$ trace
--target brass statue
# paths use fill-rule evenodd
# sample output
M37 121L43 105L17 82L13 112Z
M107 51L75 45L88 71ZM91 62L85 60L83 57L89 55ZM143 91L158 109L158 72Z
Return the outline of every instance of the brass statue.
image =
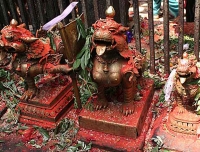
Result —
M25 79L28 87L26 91L21 98L21 100L27 100L32 98L36 95L38 90L35 84L34 77L40 74L49 74L49 75L60 72L61 73L68 73L71 69L68 64L65 63L61 64L61 59L64 57L62 53L63 49L64 49L62 43L60 36L56 33L53 38L54 38L54 42L57 50L53 50L50 44L50 39L47 37L42 37L38 38L33 35L30 31L24 28L24 24L18 25L17 21L13 19L10 23L10 25L6 26L1 30L0 41L0 64L1 68L4 68L8 70L12 70Z
M170 114L168 120L167 125L171 130L187 134L197 134L197 130L200 129L200 123L199 125L200 117L197 113L198 112L197 108L199 105L195 99L200 92L200 88L198 83L200 76L199 70L197 66L197 60L195 56L194 55L190 55L185 52L182 59L178 59L178 63L174 77L174 98L177 104L176 105Z
M92 52L96 51L96 55L95 55L93 63L94 63L92 72L93 80L97 83L98 87L97 101L94 104L94 108L98 110L107 107L108 103L105 94L105 88L110 87L119 86L117 85L122 85L123 89L124 101L123 100L122 114L127 115L134 113L134 98L136 91L136 87L137 79L140 74L140 70L143 68L144 58L141 53L136 50L130 50L126 41L126 36L123 34L130 28L125 27L118 23L114 21L115 11L111 5L106 11L106 19L101 19L96 21L93 25L94 29L94 33L92 37L93 47Z

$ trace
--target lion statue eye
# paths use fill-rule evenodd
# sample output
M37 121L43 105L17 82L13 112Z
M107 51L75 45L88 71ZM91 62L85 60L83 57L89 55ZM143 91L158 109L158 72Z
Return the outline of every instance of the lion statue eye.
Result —
M12 34L9 34L4 37L9 41L13 41L14 37Z
M114 32L116 31L116 28L111 27L110 29L109 27L109 31Z

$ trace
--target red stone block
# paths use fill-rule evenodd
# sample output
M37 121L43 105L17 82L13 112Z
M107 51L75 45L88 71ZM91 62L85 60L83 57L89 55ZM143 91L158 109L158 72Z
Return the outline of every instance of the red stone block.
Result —
M60 85L56 87L54 87L44 86L41 90L40 95L27 102L21 102L18 104L17 109L20 109L20 116L19 121L23 123L36 125L39 126L47 128L54 128L58 122L66 113L72 104L73 103L73 99L72 84L70 80L66 85L62 86Z
M154 124L155 124L152 130L152 137L154 137L159 136L161 139L163 143L163 144L162 148L174 151L187 152L199 152L200 150L200 140L198 137L198 135L186 134L178 132L172 131L167 125L167 121L162 121L165 117L166 119L167 110L167 108L160 117L160 118L156 120Z
M147 79L145 84L148 84L142 89L143 98L139 101L135 101L135 111L132 115L124 116L120 111L121 103L109 103L108 108L101 110L95 111L91 111L84 109L80 112L79 121L80 129L78 133L78 137L82 140L87 142L91 141L95 145L105 148L108 148L114 150L122 150L129 151L137 149L142 149L144 143L145 135L145 131L147 131L151 120L151 111L148 113L148 110L150 106L154 91L153 84L153 80ZM147 119L147 112L149 117Z

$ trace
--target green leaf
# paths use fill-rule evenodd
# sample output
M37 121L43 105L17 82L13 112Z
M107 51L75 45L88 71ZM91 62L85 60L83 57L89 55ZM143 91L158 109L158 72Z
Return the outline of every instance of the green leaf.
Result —
M32 145L33 145L37 142L33 139L28 142Z
M54 131L55 134L62 133L66 132L70 126L70 121L67 119L65 119L61 121L56 127Z
M89 61L90 57L90 53L91 52L87 51L84 57L85 57L85 62L84 60L85 66L86 67Z
M159 152L159 150L158 146L157 146L153 148L152 151L153 152Z
M67 152L75 152L79 149L77 147L71 146L67 149Z
M77 53L76 59L78 59L82 57L85 52L86 52L87 48L85 45L78 54Z
M43 141L48 141L50 137L50 136L47 130L46 130L42 128L38 127L37 129L39 132L43 137Z
M81 19L79 18L76 19L77 25L77 27L80 34L83 39L87 38L86 37L86 33L84 25Z
M29 128L28 126L21 126L20 122L19 124L18 122L18 128L16 129L21 130L25 130Z
M141 85L138 84L137 86L138 90L142 90L142 89Z
M73 64L73 70L77 69L80 65L81 63L81 59L76 59L74 63Z
M24 143L21 142L15 145L15 146L19 147L24 146Z
M2 91L6 89L3 85L1 81L0 84L0 90L2 90Z
M56 50L56 46L54 42L53 34L51 33L47 33L47 37L48 36L50 40L50 44L53 50L55 51Z
M195 99L193 100L198 101L200 97L200 93L198 93L195 97Z
M85 70L85 66L86 68L85 63L85 54L84 54L81 59L81 66L82 70Z
M58 146L59 149L63 150L65 148L67 144L65 143L57 143L54 145Z

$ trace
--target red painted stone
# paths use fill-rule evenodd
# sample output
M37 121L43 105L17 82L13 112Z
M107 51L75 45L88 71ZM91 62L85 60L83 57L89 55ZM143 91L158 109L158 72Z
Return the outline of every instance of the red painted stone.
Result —
M200 140L197 135L183 134L184 133L175 132L171 130L167 127L167 116L166 118L167 113L167 109L165 109L160 117L155 122L152 131L152 137L158 136L162 139L163 143L163 147L162 148L175 151L188 152L199 152L200 150ZM163 121L164 120L166 121Z
M62 86L63 85L58 85L57 87L53 87L45 86L41 89L40 95L27 102L20 102L17 107L17 110L19 107L20 111L20 116L19 121L23 123L36 125L47 128L54 128L59 120L65 115L69 108L72 104L73 98L72 86L71 79L66 85Z
M151 111L148 111L154 91L153 86L153 80L148 79L146 84L149 84L142 90L143 98L139 101L135 102L135 112L131 115L127 116L123 116L123 115L120 111L120 107L121 103L109 103L108 108L102 110L96 111L89 111L85 109L82 110L79 117L79 121L80 129L78 133L78 138L84 141L89 142L91 141L94 145L113 150L126 151L130 151L139 150L143 149L145 136L149 126L151 119L151 115L152 117ZM148 117L147 114L148 113Z

